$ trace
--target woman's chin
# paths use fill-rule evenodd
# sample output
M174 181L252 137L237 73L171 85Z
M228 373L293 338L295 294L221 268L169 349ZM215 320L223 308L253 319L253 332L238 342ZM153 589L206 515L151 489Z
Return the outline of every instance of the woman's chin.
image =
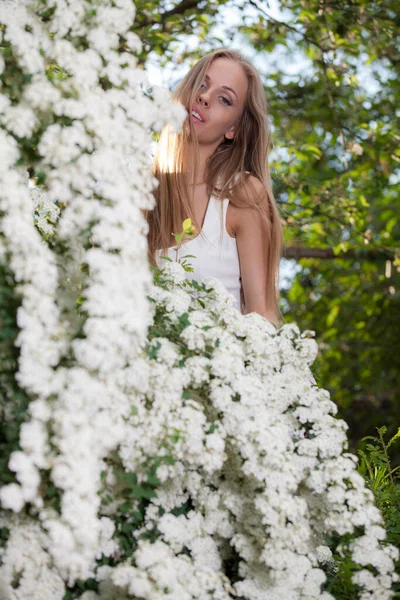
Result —
M191 133L189 124L188 119L184 122L185 130L187 136L189 140L189 141L194 138L191 137ZM197 135L195 129L193 129L195 139L196 137L197 139Z

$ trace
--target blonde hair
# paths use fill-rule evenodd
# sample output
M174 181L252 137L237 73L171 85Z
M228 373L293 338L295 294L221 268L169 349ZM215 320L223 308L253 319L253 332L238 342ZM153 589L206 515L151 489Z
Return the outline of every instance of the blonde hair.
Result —
M273 194L268 162L270 138L266 96L260 76L251 63L238 52L222 48L206 55L193 66L172 94L173 99L183 104L187 109L193 105L210 64L217 58L225 58L237 62L243 69L248 81L248 92L243 112L236 127L233 141L225 139L208 159L205 177L208 198L211 194L221 199L228 198L235 207L254 207L268 226L268 266L265 291L268 308L276 315L276 324L280 321L278 298L279 263L282 254L283 236L279 213ZM181 132L175 132L167 125L161 132L153 163L153 175L159 180L159 187L153 191L156 202L155 209L146 213L149 226L148 244L150 263L155 265L156 250L169 248L173 241L172 233L181 232L183 220L189 217L194 221L194 187L188 184L188 172L193 173L193 181L197 181L197 170L199 159L198 144L192 119L187 119L188 127L183 126ZM264 193L257 193L246 171L264 184ZM242 294L242 310L245 310L244 299Z

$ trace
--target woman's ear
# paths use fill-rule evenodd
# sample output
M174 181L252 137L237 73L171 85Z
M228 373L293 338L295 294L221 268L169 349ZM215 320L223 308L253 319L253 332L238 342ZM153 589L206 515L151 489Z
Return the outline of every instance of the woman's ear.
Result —
M234 138L235 130L235 126L232 126L225 134L225 139L228 140L228 139L231 140Z

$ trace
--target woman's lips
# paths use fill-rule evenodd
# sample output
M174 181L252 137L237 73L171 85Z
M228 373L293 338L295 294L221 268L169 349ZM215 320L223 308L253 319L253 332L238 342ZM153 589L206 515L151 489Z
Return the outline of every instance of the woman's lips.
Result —
M192 114L192 119L194 123L203 124L204 124L204 121L200 121L198 118L193 115Z
M205 124L206 120L205 120L203 115L200 111L200 110L194 107L190 110L187 108L188 115L190 115L192 116L192 120L194 124ZM198 112L198 113L202 120L199 119L192 114L192 111Z

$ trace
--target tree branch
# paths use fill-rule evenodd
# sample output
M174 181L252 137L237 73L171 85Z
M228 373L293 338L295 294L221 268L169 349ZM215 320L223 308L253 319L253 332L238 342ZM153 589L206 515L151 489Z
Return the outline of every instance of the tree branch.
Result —
M292 246L284 247L283 258L299 260L303 258L330 259L355 259L375 261L382 260L394 260L395 256L393 252L386 250L367 249L365 250L351 250L335 254L332 248L309 248Z
M198 7L199 0L182 0L180 3L171 9L160 14L164 20L165 19L176 14L184 14L188 10ZM138 18L138 27L132 29L140 29L147 26L152 25L159 24L160 22L154 19L148 18L141 21Z
M175 14L182 14L187 10L194 8L198 8L199 0L182 0L178 5L168 11L167 11L161 16L166 17L167 17L171 16Z
M311 38L304 32L300 30L286 22L278 20L270 15L253 0L249 0L249 4L253 6L269 20L273 22L278 25L282 26L291 31L292 31L300 36L306 41L310 44L315 46L320 49L323 53L332 48L325 49L315 40ZM329 40L328 36L324 39Z

